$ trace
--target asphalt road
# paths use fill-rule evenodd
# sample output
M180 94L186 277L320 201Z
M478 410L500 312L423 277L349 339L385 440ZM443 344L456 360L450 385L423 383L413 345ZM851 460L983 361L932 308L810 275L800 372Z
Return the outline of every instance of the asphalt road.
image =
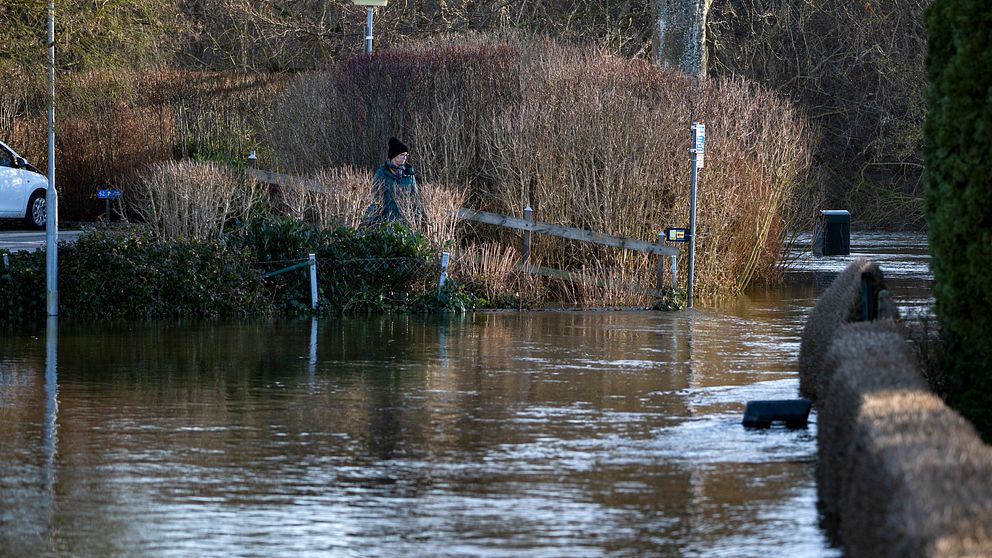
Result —
M29 250L36 250L40 248L44 248L46 244L46 234L45 230L39 231L11 230L0 230L0 250L5 249L10 251ZM59 230L58 235L58 241L70 241L74 240L84 232L81 230Z

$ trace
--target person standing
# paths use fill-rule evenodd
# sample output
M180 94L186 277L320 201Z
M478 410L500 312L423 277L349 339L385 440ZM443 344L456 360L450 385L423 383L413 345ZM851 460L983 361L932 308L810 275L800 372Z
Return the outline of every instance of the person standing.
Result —
M409 155L407 146L395 137L390 137L387 146L387 160L376 170L373 180L373 192L374 200L370 213L371 220L376 223L392 221L398 221L406 223L397 200L401 199L400 203L416 201L418 192L414 168L408 161Z

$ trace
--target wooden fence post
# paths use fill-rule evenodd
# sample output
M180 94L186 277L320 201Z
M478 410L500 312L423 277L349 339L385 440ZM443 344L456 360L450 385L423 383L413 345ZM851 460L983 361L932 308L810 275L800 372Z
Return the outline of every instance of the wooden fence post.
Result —
M523 235L522 256L522 262L525 266L529 264L531 250L532 232L529 230L525 230ZM523 219L528 222L533 222L533 210L528 206L523 211Z
M664 285L665 254L658 254L658 261L656 281L656 287L659 291L663 289ZM657 241L659 246L664 246L665 234L663 231L658 233Z

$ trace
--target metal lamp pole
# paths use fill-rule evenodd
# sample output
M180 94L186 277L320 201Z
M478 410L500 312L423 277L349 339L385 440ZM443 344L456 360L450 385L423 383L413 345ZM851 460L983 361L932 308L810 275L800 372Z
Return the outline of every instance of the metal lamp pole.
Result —
M57 242L58 237L57 208L57 198L55 175L55 138L54 121L55 99L55 40L54 21L55 15L54 0L49 0L48 40L49 56L49 96L48 119L48 177L49 181L46 197L46 271L47 316L58 316L58 265Z
M370 5L367 9L367 22L365 42L365 46L366 54L371 55L373 50L373 9Z
M365 42L365 53L371 55L373 51L373 7L377 6L382 7L386 6L388 0L352 0L355 5L367 7L367 20Z

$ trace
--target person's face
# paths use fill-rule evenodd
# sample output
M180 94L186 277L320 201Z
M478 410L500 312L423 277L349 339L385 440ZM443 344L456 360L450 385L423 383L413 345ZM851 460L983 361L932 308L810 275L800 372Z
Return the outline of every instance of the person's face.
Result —
M408 157L408 152L403 153L399 154L392 159L391 158L391 163L396 166L402 166L407 161Z

